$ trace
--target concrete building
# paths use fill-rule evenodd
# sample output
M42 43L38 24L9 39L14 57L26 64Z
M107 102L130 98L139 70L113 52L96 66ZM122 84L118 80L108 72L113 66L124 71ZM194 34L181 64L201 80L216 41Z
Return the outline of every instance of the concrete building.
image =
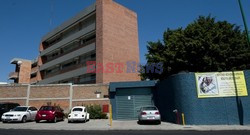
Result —
M13 80L14 83L29 84L33 84L37 83L37 74L38 72L37 59L33 60L30 60L18 58L13 58L10 63L15 65L15 71L10 73L9 75L9 79L12 80Z
M32 69L22 70L20 75L26 76L22 78L31 78L29 82L28 79L24 81L14 81L17 83L32 83L43 84L66 83L82 84L101 83L105 83L121 81L134 81L141 80L137 73L127 73L127 62L132 61L139 64L138 30L137 27L137 15L132 11L111 0L97 0L94 4L89 6L72 18L68 20L53 30L42 37L41 43L39 49L40 53L36 62L30 62ZM98 72L87 72L87 64L88 60L94 62L96 66L92 65L97 69L103 69ZM10 79L15 79L11 74ZM25 72L31 72L29 74Z

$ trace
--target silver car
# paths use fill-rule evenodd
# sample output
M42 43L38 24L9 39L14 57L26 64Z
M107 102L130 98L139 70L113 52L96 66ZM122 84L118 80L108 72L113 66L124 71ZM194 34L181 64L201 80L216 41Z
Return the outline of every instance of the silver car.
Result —
M139 112L138 119L139 124L140 124L145 121L154 121L158 123L159 124L161 124L161 117L158 109L156 108L158 107L152 106L144 106L143 108L142 106Z

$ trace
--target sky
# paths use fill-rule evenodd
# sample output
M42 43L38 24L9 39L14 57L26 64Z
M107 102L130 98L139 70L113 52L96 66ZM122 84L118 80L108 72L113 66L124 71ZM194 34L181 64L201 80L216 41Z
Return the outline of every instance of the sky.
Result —
M0 77L0 82L9 82L8 77L9 73L14 71L15 67L14 65L10 64L11 59L15 58L34 59L38 56L38 49L42 36L43 36L54 28L66 21L88 6L95 2L95 0L0 0ZM238 0L113 0L136 12L138 16L139 47L140 49L140 63L145 64L146 62L145 57L145 53L147 53L147 41L153 41L162 40L163 33L167 28L174 29L181 27L185 28L188 24L192 22L201 15L205 16L210 15L218 20L225 20L231 23L239 25L243 30L244 27L238 3ZM250 28L250 0L242 0L242 2L248 26Z

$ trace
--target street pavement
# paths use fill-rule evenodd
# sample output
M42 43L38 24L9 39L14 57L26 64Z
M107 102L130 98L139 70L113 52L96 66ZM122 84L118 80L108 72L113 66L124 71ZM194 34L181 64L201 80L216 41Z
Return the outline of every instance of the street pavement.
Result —
M31 122L23 123L0 123L0 129L20 129L41 130L65 130L70 131L68 130L74 131L78 130L95 131L101 130L105 131L116 130L151 130L158 131L162 130L162 131L166 130L169 131L173 130L180 131L218 131L223 130L227 131L244 130L250 131L250 125L243 126L237 125L206 125L202 126L186 125L187 126L180 125L164 122L161 123L163 124L158 125L151 123L141 125L137 124L137 121L113 121L112 126L110 125L109 120L90 120L89 122L85 123L67 123L67 120L55 123L42 122L40 123Z
M3 135L249 135L250 133L250 131L144 131L146 130L138 131L123 131L125 130L117 131L78 131L71 131L57 130L59 131L53 130L29 130L11 129L13 130L7 129L0 129L0 134Z

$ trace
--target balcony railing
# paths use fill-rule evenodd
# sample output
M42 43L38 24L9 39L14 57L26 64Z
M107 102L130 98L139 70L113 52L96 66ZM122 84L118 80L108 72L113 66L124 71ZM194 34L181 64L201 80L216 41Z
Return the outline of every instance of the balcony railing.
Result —
M44 76L44 78L42 79L50 78L50 77L58 75L64 73L74 70L80 68L86 67L86 63L80 63L82 64L73 65L71 66L57 71ZM92 60L88 60L91 61L95 61L95 59L90 59Z
M11 72L9 75L9 79L14 79L18 78L18 72Z
M38 71L38 66L31 69L31 74L37 73Z
M54 58L51 58L45 61L44 61L43 65L44 64L48 62L58 58L62 56L72 52L86 46L95 42L96 42L96 39L91 39L93 40L87 41L87 42L83 44L79 44L79 46L67 52L65 52L53 57Z
M32 84L37 83L37 79L38 78L34 77L30 79L30 84Z

